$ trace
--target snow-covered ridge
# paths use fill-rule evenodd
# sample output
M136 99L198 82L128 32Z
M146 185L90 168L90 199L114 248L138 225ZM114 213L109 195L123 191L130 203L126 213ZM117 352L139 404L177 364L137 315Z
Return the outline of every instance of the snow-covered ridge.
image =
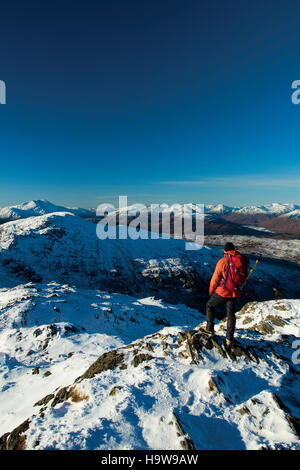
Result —
M246 449L299 449L299 374L293 356L295 342L299 336L299 322L300 300L282 299L282 292L297 297L300 280L299 271L261 261L257 266L249 283L249 293L253 292L256 301L247 304L237 315L236 345L230 353L224 349L225 322L216 325L217 336L213 339L204 338L195 328L203 319L209 281L222 250L204 247L200 250L186 251L184 240L169 239L97 239L95 225L67 211L61 211L4 223L0 227L0 381L1 385L0 422L0 449ZM259 298L274 298L273 286L280 301L258 302Z
M206 206L208 212L214 213L225 214L231 213L244 214L254 215L254 214L277 215L275 216L284 215L288 215L294 212L295 217L300 211L300 207L294 204L286 203L270 203L272 204L260 205L254 205L238 207L231 207L225 206L221 204L215 205L210 205Z
M235 246L239 247L240 250L245 253L250 253L256 255L260 255L276 259L295 262L299 264L300 262L300 240L281 240L266 238L259 238L252 236L246 236L232 235L228 236L224 235L207 235L205 238L205 242L211 246L224 246L226 242L233 242Z
M219 249L204 247L198 250L185 250L185 240L173 239L111 239L99 240L96 234L96 225L68 213L55 213L6 223L0 226L0 259L2 268L7 274L14 275L16 279L37 282L46 282L55 281L72 284L82 288L93 288L125 293L137 296L156 295L170 302L199 306L206 298L209 281L217 261L222 255ZM299 274L261 262L254 272L252 285L256 296L262 300L273 297L272 288L276 286L284 291L287 297L296 294Z
M164 214L172 213L177 214L181 214L184 206L185 215L202 215L203 207L205 215L225 215L233 213L239 214L258 215L256 214L279 216L287 216L293 218L300 218L300 206L289 203L274 203L263 205L252 205L236 207L227 206L223 204L213 204L203 205L199 203L179 204L154 204L146 206L141 204L134 204L118 209L113 210L112 204L101 204L102 210L111 213L124 214L125 212L129 216L134 216L144 208L148 211L152 210L153 213L160 212ZM96 216L96 209L71 208L54 204L46 200L33 200L22 204L5 207L0 208L0 219L12 220L57 212L70 212L81 217L88 218Z
M137 299L132 297L115 293L111 294L100 291L79 289L53 282L48 284L27 284L0 291L0 381L1 385L0 420L0 435L16 426L32 412L34 403L46 394L51 393L57 387L69 384L103 353L155 332L166 325L176 324L183 327L187 324L197 325L203 317L199 312L182 305L177 306L165 304L152 298Z
M48 214L55 212L70 212L76 215L83 217L90 217L95 214L90 211L85 209L77 208L70 208L62 206L56 205L46 200L34 200L18 205L17 205L0 208L0 219L17 219Z
M19 279L36 282L53 280L86 288L94 288L137 295L159 295L162 299L168 296L168 302L187 302L188 298L192 300L194 296L187 291L204 280L208 281L210 274L205 263L211 261L220 254L215 250L204 248L195 254L185 250L184 240L166 239L110 239L100 240L96 234L96 225L68 213L54 213L6 223L0 226L0 259L2 267L9 275L13 274ZM202 294L206 295L206 288Z
M299 217L300 215L300 206L293 204L285 203L287 204L274 203L263 205L253 205L238 207L231 207L223 204L209 205L205 205L189 203L184 205L182 204L154 204L150 206L145 206L141 204L135 204L124 207L125 208L116 209L115 212L121 214L126 212L130 216L134 216L138 213L146 209L146 211L158 212L158 211L164 214L171 213L177 214L182 213L184 209L188 215L201 215L203 210L205 214L223 215L234 214L255 215L259 214L263 215L284 216ZM108 212L113 212L113 210L108 206Z
M129 297L76 289L54 283L48 285L22 286L0 293L0 309L3 320L0 324L0 373L5 380L0 407L0 449L50 449L170 450L194 449L198 450L247 449L299 449L299 411L298 402L299 376L292 356L294 343L299 333L299 300L248 303L238 314L236 344L230 353L223 348L224 322L218 324L216 337L211 339L194 330L200 319L192 310L179 306L169 306L151 299L137 300Z

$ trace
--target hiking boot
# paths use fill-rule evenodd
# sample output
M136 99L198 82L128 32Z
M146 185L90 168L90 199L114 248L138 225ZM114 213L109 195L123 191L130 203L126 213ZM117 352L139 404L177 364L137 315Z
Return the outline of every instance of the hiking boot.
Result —
M225 349L230 351L234 343L233 340L225 339L223 343L223 345Z
M203 326L199 326L195 329L197 329L211 336L215 335L215 334L214 330L212 330L208 329Z

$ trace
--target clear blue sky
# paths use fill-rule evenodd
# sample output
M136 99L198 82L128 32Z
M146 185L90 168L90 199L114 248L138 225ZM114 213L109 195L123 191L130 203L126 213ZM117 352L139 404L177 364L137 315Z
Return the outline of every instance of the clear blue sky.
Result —
M291 103L291 82L300 78L300 2L295 0L283 1L232 1L168 0L55 1L35 2L29 1L1 1L0 34L0 79L7 83L7 105L0 105L0 206L41 198L64 204L94 207L103 202L115 202L118 195L129 195L129 202L172 202L223 203L231 205L258 204L276 201L300 203L300 172L299 153L300 107Z

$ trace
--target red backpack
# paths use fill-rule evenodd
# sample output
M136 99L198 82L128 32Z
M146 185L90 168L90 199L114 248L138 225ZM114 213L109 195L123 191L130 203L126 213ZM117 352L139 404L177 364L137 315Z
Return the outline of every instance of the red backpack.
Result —
M228 264L225 279L222 284L232 293L238 290L243 285L246 280L248 274L248 270L250 262L249 263L249 258L243 255L239 254L233 255L225 254L225 256L228 260Z

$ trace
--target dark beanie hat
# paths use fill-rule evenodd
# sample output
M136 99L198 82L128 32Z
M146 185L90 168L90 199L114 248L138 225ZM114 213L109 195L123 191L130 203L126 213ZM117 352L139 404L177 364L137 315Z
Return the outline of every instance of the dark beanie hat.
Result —
M224 250L225 252L233 250L235 250L235 248L233 244L234 243L228 242L224 245Z

